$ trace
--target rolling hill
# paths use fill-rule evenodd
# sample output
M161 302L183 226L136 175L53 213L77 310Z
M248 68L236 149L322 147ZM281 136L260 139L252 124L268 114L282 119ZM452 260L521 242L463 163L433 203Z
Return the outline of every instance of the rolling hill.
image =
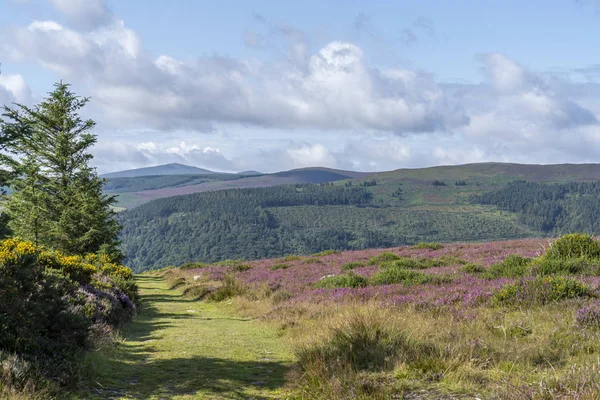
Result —
M101 175L102 178L110 179L117 178L130 178L150 176L169 175L201 175L214 174L215 172L208 170L191 166L189 166L177 163L171 163L169 164L161 165L114 172Z
M176 193L189 195L158 199L120 215L124 227L122 239L129 265L137 269L154 268L196 260L212 262L225 259L274 257L290 254L308 254L328 249L342 250L397 246L426 241L481 241L546 236L561 233L566 229L587 231L595 229L596 224L585 224L585 218L600 214L600 203L594 200L597 191L594 183L578 185L569 182L600 181L600 164L591 164L546 166L493 163L486 163L418 169L408 169L372 174L358 174L348 179L317 185L298 182L302 179L316 179L314 169L291 171L257 177L207 183L147 192L165 197ZM535 182L520 200L520 192L508 184L523 180ZM347 176L336 171L318 169L318 177L339 178ZM542 209L527 208L521 204L541 202L544 196L549 196ZM559 184L551 190L544 190L551 183ZM290 182L297 186L279 186ZM509 202L503 201L507 196L512 196ZM232 191L224 188L246 189Z
M197 193L231 189L238 189L266 187L291 184L312 183L317 184L357 178L370 175L370 173L365 173L324 168L306 168L261 175L249 176L237 174L223 174L215 173L208 175L186 175L142 176L131 178L110 178L106 188L107 193L118 194L119 207L129 209L156 199Z

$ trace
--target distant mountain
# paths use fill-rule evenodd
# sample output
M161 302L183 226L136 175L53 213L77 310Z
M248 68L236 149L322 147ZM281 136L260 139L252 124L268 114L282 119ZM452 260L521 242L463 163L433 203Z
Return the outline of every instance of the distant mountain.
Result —
M177 163L171 163L169 164L161 165L128 170L109 173L101 176L101 177L109 179L114 178L131 178L149 176L174 175L201 175L214 174L215 172L197 167L189 166Z
M156 199L190 194L228 189L238 189L268 187L291 184L310 183L325 183L357 178L370 175L370 173L364 173L315 167L298 169L270 174L252 175L228 174L214 174L209 177L202 177L198 180L182 180L180 176L156 177L160 182L160 186L156 185L153 189L133 190L108 190L119 194L119 206L129 209ZM141 189L142 185L130 181L122 183L131 188L137 187ZM143 177L136 177L136 181L144 179ZM171 179L172 185L165 181ZM147 188L152 187L144 182ZM121 181L113 183L121 185ZM107 189L114 189L110 185Z
M236 175L247 176L252 176L263 175L263 173L256 171L251 170L249 171L244 171L236 173Z

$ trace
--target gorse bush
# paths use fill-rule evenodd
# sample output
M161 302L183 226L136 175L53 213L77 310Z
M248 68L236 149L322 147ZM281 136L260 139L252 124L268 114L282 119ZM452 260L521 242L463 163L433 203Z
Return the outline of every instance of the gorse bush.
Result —
M412 246L413 249L422 249L439 250L445 247L441 244L436 242L421 242L416 245Z
M394 267L388 267L377 273L370 278L369 283L374 285L397 284L403 284L407 286L428 283L434 281L434 277L423 273L402 268Z
M549 276L545 277L538 277L531 279L527 279L517 283L505 285L502 289L495 293L492 298L492 304L499 306L515 307L541 305L566 299L581 297L591 296L592 294L588 287L584 284L575 279L561 276Z
M471 274L476 274L485 272L485 268L479 265L471 263L467 263L460 268L460 271Z
M360 262L349 262L342 265L341 269L346 271L348 270L352 270L356 268L364 267L365 266L364 263Z
M525 257L515 254L514 254L507 257L503 262L496 264L492 265L487 271L488 277L492 278L503 277L511 278L516 277L521 277L527 275L529 270L529 266L532 259Z
M574 233L565 235L554 241L544 255L545 258L556 259L571 259L575 258L596 259L600 258L600 243L594 239L591 235Z
M400 257L393 253L385 252L380 254L369 259L367 263L369 265L375 265L380 264L384 262L394 261L400 259Z
M95 331L105 331L107 327L115 327L129 320L135 312L138 298L136 285L131 279L131 273L125 267L114 265L107 258L92 256L83 257L67 256L35 247L32 243L13 239L0 242L0 352L6 357L17 355L13 360L23 361L21 373L2 378L6 386L18 389L40 375L50 382L67 385L74 376L82 351L93 345L90 341Z
M368 280L362 276L351 271L345 274L339 275L329 276L321 279L313 285L317 288L342 288L346 287L351 288L363 287L367 286Z

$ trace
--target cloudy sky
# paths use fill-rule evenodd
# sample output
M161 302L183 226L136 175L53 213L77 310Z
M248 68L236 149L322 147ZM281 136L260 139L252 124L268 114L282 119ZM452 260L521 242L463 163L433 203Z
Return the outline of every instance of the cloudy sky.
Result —
M288 1L22 0L0 0L0 104L39 102L59 79L69 82L76 93L92 99L84 114L97 121L98 144L93 151L99 172L176 162L222 171L257 170L267 172L309 166L321 166L368 171L485 161L533 163L600 162L600 3L594 0L468 1L409 0L397 1Z

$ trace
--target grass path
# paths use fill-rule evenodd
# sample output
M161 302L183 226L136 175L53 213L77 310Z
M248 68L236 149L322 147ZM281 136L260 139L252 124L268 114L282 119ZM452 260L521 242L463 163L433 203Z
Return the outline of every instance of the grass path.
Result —
M275 329L259 321L236 318L227 303L216 304L184 299L178 290L169 290L160 276L140 275L137 279L144 304L144 310L122 333L124 341L110 351L102 350L90 356L94 372L92 383L88 383L85 398L105 399L278 399L287 397L283 387L285 376L293 357L283 340L277 336Z

